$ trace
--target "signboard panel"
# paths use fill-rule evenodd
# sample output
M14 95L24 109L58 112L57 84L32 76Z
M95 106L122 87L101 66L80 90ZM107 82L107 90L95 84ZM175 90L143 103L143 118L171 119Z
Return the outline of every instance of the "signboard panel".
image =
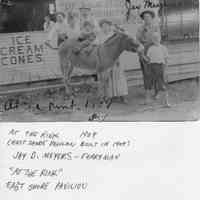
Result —
M44 65L45 60L44 56L44 50L45 52L44 45L39 41L34 39L37 39L33 37L28 33L24 33L26 34L22 34L10 35L10 37L1 37L0 58L0 66L3 67L9 66L11 67L15 67L19 66L24 65L27 67L34 65Z
M58 57L57 52L48 48L44 43L46 37L46 33L42 32L22 32L24 33L2 34L0 36L0 83L3 84L22 82L31 81L35 81L45 79L49 77L55 77L60 74L60 70Z

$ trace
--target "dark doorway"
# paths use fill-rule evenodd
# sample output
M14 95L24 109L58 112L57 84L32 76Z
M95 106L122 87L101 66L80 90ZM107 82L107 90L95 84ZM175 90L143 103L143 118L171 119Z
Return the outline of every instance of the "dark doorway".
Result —
M0 32L3 33L21 32L28 31L38 31L43 29L44 17L45 15L49 14L49 4L55 2L55 0L6 0L2 0L0 4Z

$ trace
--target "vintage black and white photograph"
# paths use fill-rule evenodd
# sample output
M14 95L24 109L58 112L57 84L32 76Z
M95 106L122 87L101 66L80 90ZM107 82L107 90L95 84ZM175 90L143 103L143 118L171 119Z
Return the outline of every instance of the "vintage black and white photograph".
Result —
M0 122L85 122L149 121L195 121L199 119L200 113L199 78L200 74L199 33L199 0L194 0L0 0Z

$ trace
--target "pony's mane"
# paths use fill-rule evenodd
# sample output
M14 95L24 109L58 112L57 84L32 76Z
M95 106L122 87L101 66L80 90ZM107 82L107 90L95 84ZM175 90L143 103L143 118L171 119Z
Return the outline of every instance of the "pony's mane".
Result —
M125 37L125 34L120 32L116 32L104 42L104 45L109 46L114 44L112 43L115 43L117 38L121 38L124 34Z

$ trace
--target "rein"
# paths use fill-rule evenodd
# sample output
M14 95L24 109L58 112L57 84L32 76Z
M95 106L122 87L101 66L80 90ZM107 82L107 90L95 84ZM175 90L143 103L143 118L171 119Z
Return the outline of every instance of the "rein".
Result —
M107 39L103 44L107 45L107 43L108 43L117 36L117 33L115 33Z
M58 50L60 48L56 47L52 47L51 44L50 44L47 42L45 42L45 45L51 49L54 50Z

